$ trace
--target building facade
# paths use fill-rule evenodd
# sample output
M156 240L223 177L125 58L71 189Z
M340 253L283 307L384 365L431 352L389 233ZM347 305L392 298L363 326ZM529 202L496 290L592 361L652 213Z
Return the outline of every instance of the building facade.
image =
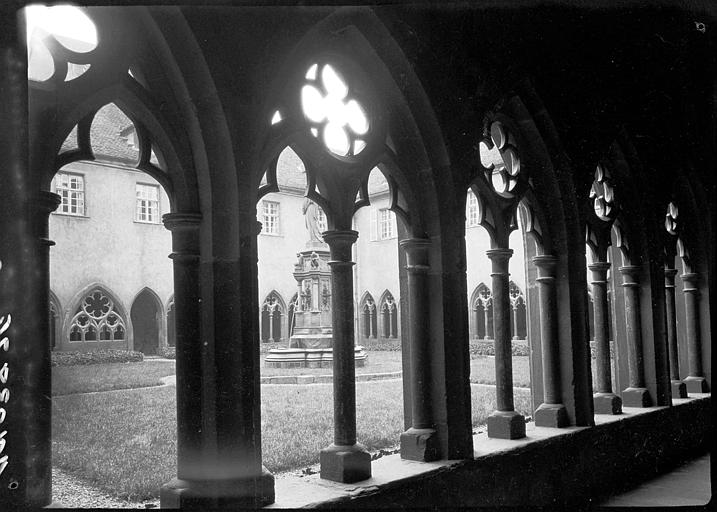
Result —
M135 167L140 153L133 123L114 103L100 110L93 121L90 136L94 159L68 163L56 174L50 187L62 198L59 208L50 215L49 233L55 243L50 254L50 342L53 350L131 349L153 356L163 347L174 346L172 265L170 260L171 234L161 223L162 215L171 212L168 195L158 181ZM261 341L266 342L287 342L291 334L293 308L297 298L297 283L293 273L297 253L308 243L305 208L306 171L300 158L289 148L279 156L277 168L279 191L266 195L257 205L257 220L263 225L258 239ZM401 340L398 223L395 213L391 210L389 185L379 168L374 169L368 183L370 207L356 211L352 226L360 234L354 249L354 309L357 343L369 346L378 340ZM469 190L466 209L467 271L471 313L471 337L477 339L493 340L489 265L484 255L489 246L489 237L477 221L477 198ZM516 255L511 261L513 310L519 319L512 322L515 338L525 339L524 263L521 230L510 239ZM76 131L72 132L63 145L63 152L77 149ZM319 231L327 230L325 213L319 208Z

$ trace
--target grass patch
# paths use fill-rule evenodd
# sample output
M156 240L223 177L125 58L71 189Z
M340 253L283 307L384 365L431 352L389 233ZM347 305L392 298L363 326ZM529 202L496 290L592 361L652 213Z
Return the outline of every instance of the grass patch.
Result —
M470 361L471 371L470 383L487 384L495 385L495 358L486 356L473 356ZM529 357L525 356L512 356L513 381L513 385L517 387L530 387L530 366Z
M58 396L78 393L147 387L161 384L161 378L167 376L175 374L175 366L173 362L148 360L143 362L133 363L115 363L69 366L60 366L52 368L52 396Z
M176 476L176 411L175 390L174 386L137 390L127 390L109 394L73 395L59 397L53 401L53 464L120 498L135 501L157 497L160 486ZM317 463L319 450L332 442L332 385L279 386L262 386L262 430L264 463L271 472L300 468ZM357 383L357 424L358 440L372 450L397 445L403 426L402 381L392 381ZM495 389L472 385L473 424L480 425L495 407ZM516 411L530 415L530 394L518 389L515 394Z

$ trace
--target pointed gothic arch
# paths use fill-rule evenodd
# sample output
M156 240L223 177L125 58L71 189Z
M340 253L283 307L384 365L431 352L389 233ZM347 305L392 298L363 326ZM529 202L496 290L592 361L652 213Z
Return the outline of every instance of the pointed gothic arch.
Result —
M50 289L49 296L49 320L50 324L49 333L49 345L51 350L55 350L61 347L62 336L63 312L60 301L55 293Z
M126 309L118 298L106 286L95 283L85 287L75 295L70 302L73 306L68 309L64 325L63 340L67 340L68 346L75 350L89 349L98 347L97 342L103 343L112 348L130 348L133 338L131 327L131 322Z
M379 304L379 313L381 317L380 328L381 337L386 339L398 337L399 314L398 303L391 292L389 290L385 290L381 296Z
M162 303L158 295L150 287L145 287L137 293L132 301L130 311L130 315L132 323L133 343L133 349L146 355L155 355L159 353L160 347L165 345L164 339L163 318L163 308Z
M376 339L378 336L378 306L370 292L365 291L359 304L361 323L360 321L361 329L360 328L361 337L367 340L372 339Z
M266 295L261 307L261 342L278 342L284 340L285 334L282 329L283 322L283 318L287 311L285 303L282 297L276 290L273 290Z

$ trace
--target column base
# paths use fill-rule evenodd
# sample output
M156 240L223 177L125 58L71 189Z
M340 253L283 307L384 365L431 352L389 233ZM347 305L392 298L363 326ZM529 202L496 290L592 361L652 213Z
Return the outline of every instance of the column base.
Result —
M519 439L525 437L526 434L524 417L515 411L494 411L486 420L488 435L489 438L509 439Z
M613 393L596 393L593 395L594 411L595 414L605 414L616 415L622 413L622 399Z
M235 509L240 508L259 508L274 503L275 499L273 475L263 467L261 475L239 479L202 481L174 479L161 487L160 494L160 508L175 508L203 510L221 508Z
M566 409L563 404L548 404L544 403L539 406L534 415L536 426L558 428L569 426L569 421Z
M687 398L687 391L685 383L680 380L672 380L671 383L672 398Z
M629 407L648 407L652 405L652 402L648 390L645 388L635 388L629 387L622 391L623 405Z
M371 477L371 456L363 445L357 443L353 445L337 445L333 444L328 447L321 450L320 455L320 478L343 483L350 483L365 480Z
M709 393L709 388L706 381L704 377L688 376L682 381L685 383L687 392L690 393Z
M441 457L439 440L435 429L423 429L409 428L407 431L402 433L400 437L400 454L403 459L427 462L432 461L439 460Z

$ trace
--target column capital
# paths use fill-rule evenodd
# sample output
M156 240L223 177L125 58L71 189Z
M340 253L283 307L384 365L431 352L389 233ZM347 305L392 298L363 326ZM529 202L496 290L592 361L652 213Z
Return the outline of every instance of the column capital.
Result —
M675 288L675 278L678 272L677 270L673 268L665 267L664 271L665 277L665 288Z
M558 258L552 255L537 255L532 258L533 263L540 268L544 268L548 269L553 268L557 265Z
M674 280L675 276L677 275L678 271L677 269L665 267L667 268L664 269L665 277L669 279Z
M532 260L538 269L538 276L535 281L542 282L547 282L554 281L555 277L555 271L557 263L557 257L550 255L539 255L532 258Z
M428 270L429 266L429 249L431 245L430 240L421 238L410 238L399 241L399 245L404 249L407 257L407 270Z
M700 277L698 273L685 273L680 276L683 281L685 284L689 284L695 287L696 287L699 282L699 277ZM684 291L692 291L692 289L688 289L686 287Z
M493 261L507 261L513 255L513 250L508 248L497 248L495 249L490 249L486 251L487 257Z
M61 197L57 194L52 192L46 191L40 191L39 197L37 203L39 211L42 213L48 214L56 210L61 203Z
M193 212L178 212L165 214L161 217L166 228L171 231L198 229L203 216L199 213Z
M358 237L358 232L354 230L330 230L323 233L324 242L329 245L332 260L328 263L347 262L351 262L351 250Z
M627 265L625 266L620 266L618 269L623 277L622 287L639 287L639 275L641 270L641 266L631 265Z
M595 262L588 264L588 269L594 272L598 272L602 271L607 272L611 267L611 263L609 262Z

